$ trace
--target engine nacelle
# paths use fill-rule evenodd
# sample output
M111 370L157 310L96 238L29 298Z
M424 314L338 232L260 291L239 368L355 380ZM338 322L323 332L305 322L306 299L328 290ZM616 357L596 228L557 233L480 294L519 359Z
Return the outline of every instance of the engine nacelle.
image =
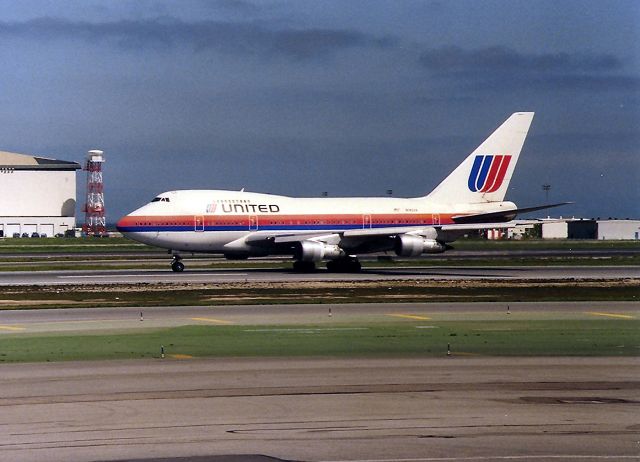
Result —
M328 245L320 242L312 241L301 241L299 244L294 255L295 259L301 261L314 262L318 262L324 259L334 259L344 257L346 252L337 245Z
M426 239L421 236L404 234L398 236L396 239L395 248L395 252L398 256L407 257L413 257L421 255L423 253L440 253L445 251L446 249L445 245L433 239Z

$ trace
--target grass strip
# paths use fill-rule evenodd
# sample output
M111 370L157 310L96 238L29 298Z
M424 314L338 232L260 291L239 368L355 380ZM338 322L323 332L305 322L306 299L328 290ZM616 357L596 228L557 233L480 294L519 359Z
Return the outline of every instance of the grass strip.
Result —
M0 362L39 362L48 361L159 358L162 345L167 356L176 355L181 358L196 357L289 357L298 356L359 357L378 357L445 356L449 345L453 356L487 355L494 356L637 356L640 352L640 320L597 320L404 322L400 323L290 326L284 325L260 326L192 326L114 334L78 335L49 335L45 336L12 334L0 338Z

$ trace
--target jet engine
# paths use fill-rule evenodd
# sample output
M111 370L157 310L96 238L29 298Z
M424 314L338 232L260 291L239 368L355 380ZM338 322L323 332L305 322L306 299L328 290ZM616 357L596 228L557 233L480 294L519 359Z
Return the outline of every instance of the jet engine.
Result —
M395 252L398 256L407 257L412 257L421 255L423 253L440 253L446 251L446 246L443 244L433 239L427 239L421 236L404 234L397 236L395 244Z
M318 262L324 259L336 259L345 256L345 252L338 245L330 245L315 241L303 241L297 244L297 248L294 254L295 259L301 261L314 262Z

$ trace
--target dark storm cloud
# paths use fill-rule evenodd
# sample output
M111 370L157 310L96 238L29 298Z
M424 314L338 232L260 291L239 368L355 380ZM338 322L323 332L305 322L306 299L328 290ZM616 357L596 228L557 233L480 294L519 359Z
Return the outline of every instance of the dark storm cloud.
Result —
M517 90L525 88L533 90L616 91L633 91L640 88L640 77L619 72L624 68L623 62L617 57L611 54L576 53L572 54L563 52L538 54L524 53L505 47L491 47L469 50L451 46L427 50L420 55L419 61L422 66L430 71L434 77L445 79L450 83L457 84L471 91L492 90L504 91L508 89Z
M419 60L422 65L431 71L438 73L470 73L491 71L496 72L512 71L527 72L578 72L582 71L597 72L606 72L619 70L623 65L617 57L610 54L597 54L583 53L579 54L559 53L532 54L522 53L512 49L499 46L468 50L453 46L427 50L422 53Z
M368 48L382 48L390 45L394 41L387 37L379 37L348 29L313 28L307 29L285 28L273 29L262 23L242 23L211 21L184 22L171 17L153 20L126 20L98 23L46 17L22 22L0 22L0 36L40 40L64 39L68 40L109 41L125 48L140 49L160 47L164 48L179 45L188 46L197 51L213 50L233 54L247 54L269 56L283 56L295 59L308 59L355 47Z
M577 93L592 92L619 92L628 93L640 90L640 77L629 75L592 75L572 74L560 75L546 74L534 75L514 72L509 74L504 73L480 76L470 79L460 76L460 82L455 83L456 87L471 91L487 91L494 92L517 91L527 89L531 91L546 92L560 91Z

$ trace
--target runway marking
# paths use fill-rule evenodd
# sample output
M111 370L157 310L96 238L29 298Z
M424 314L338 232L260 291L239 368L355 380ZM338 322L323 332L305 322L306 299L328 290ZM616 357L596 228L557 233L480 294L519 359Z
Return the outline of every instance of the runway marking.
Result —
M634 317L635 316L612 313L594 312L585 312L588 314L596 316L610 317L614 318L627 319L634 319Z
M231 321L216 319L212 318L196 317L192 317L194 318L190 318L191 320L218 324L233 324L233 322Z
M431 318L424 316L414 315L412 314L388 313L387 316L393 317L397 317L416 320L431 320Z
M281 332L304 333L308 333L328 331L350 331L367 330L370 328L362 327L354 327L350 328L344 327L346 328L273 328L251 329L245 329L244 332Z
M178 360L185 359L192 359L193 357L192 355L182 354L170 354L169 356L175 359L180 359Z
M0 325L0 330L17 331L22 331L26 329L23 327L18 326Z

